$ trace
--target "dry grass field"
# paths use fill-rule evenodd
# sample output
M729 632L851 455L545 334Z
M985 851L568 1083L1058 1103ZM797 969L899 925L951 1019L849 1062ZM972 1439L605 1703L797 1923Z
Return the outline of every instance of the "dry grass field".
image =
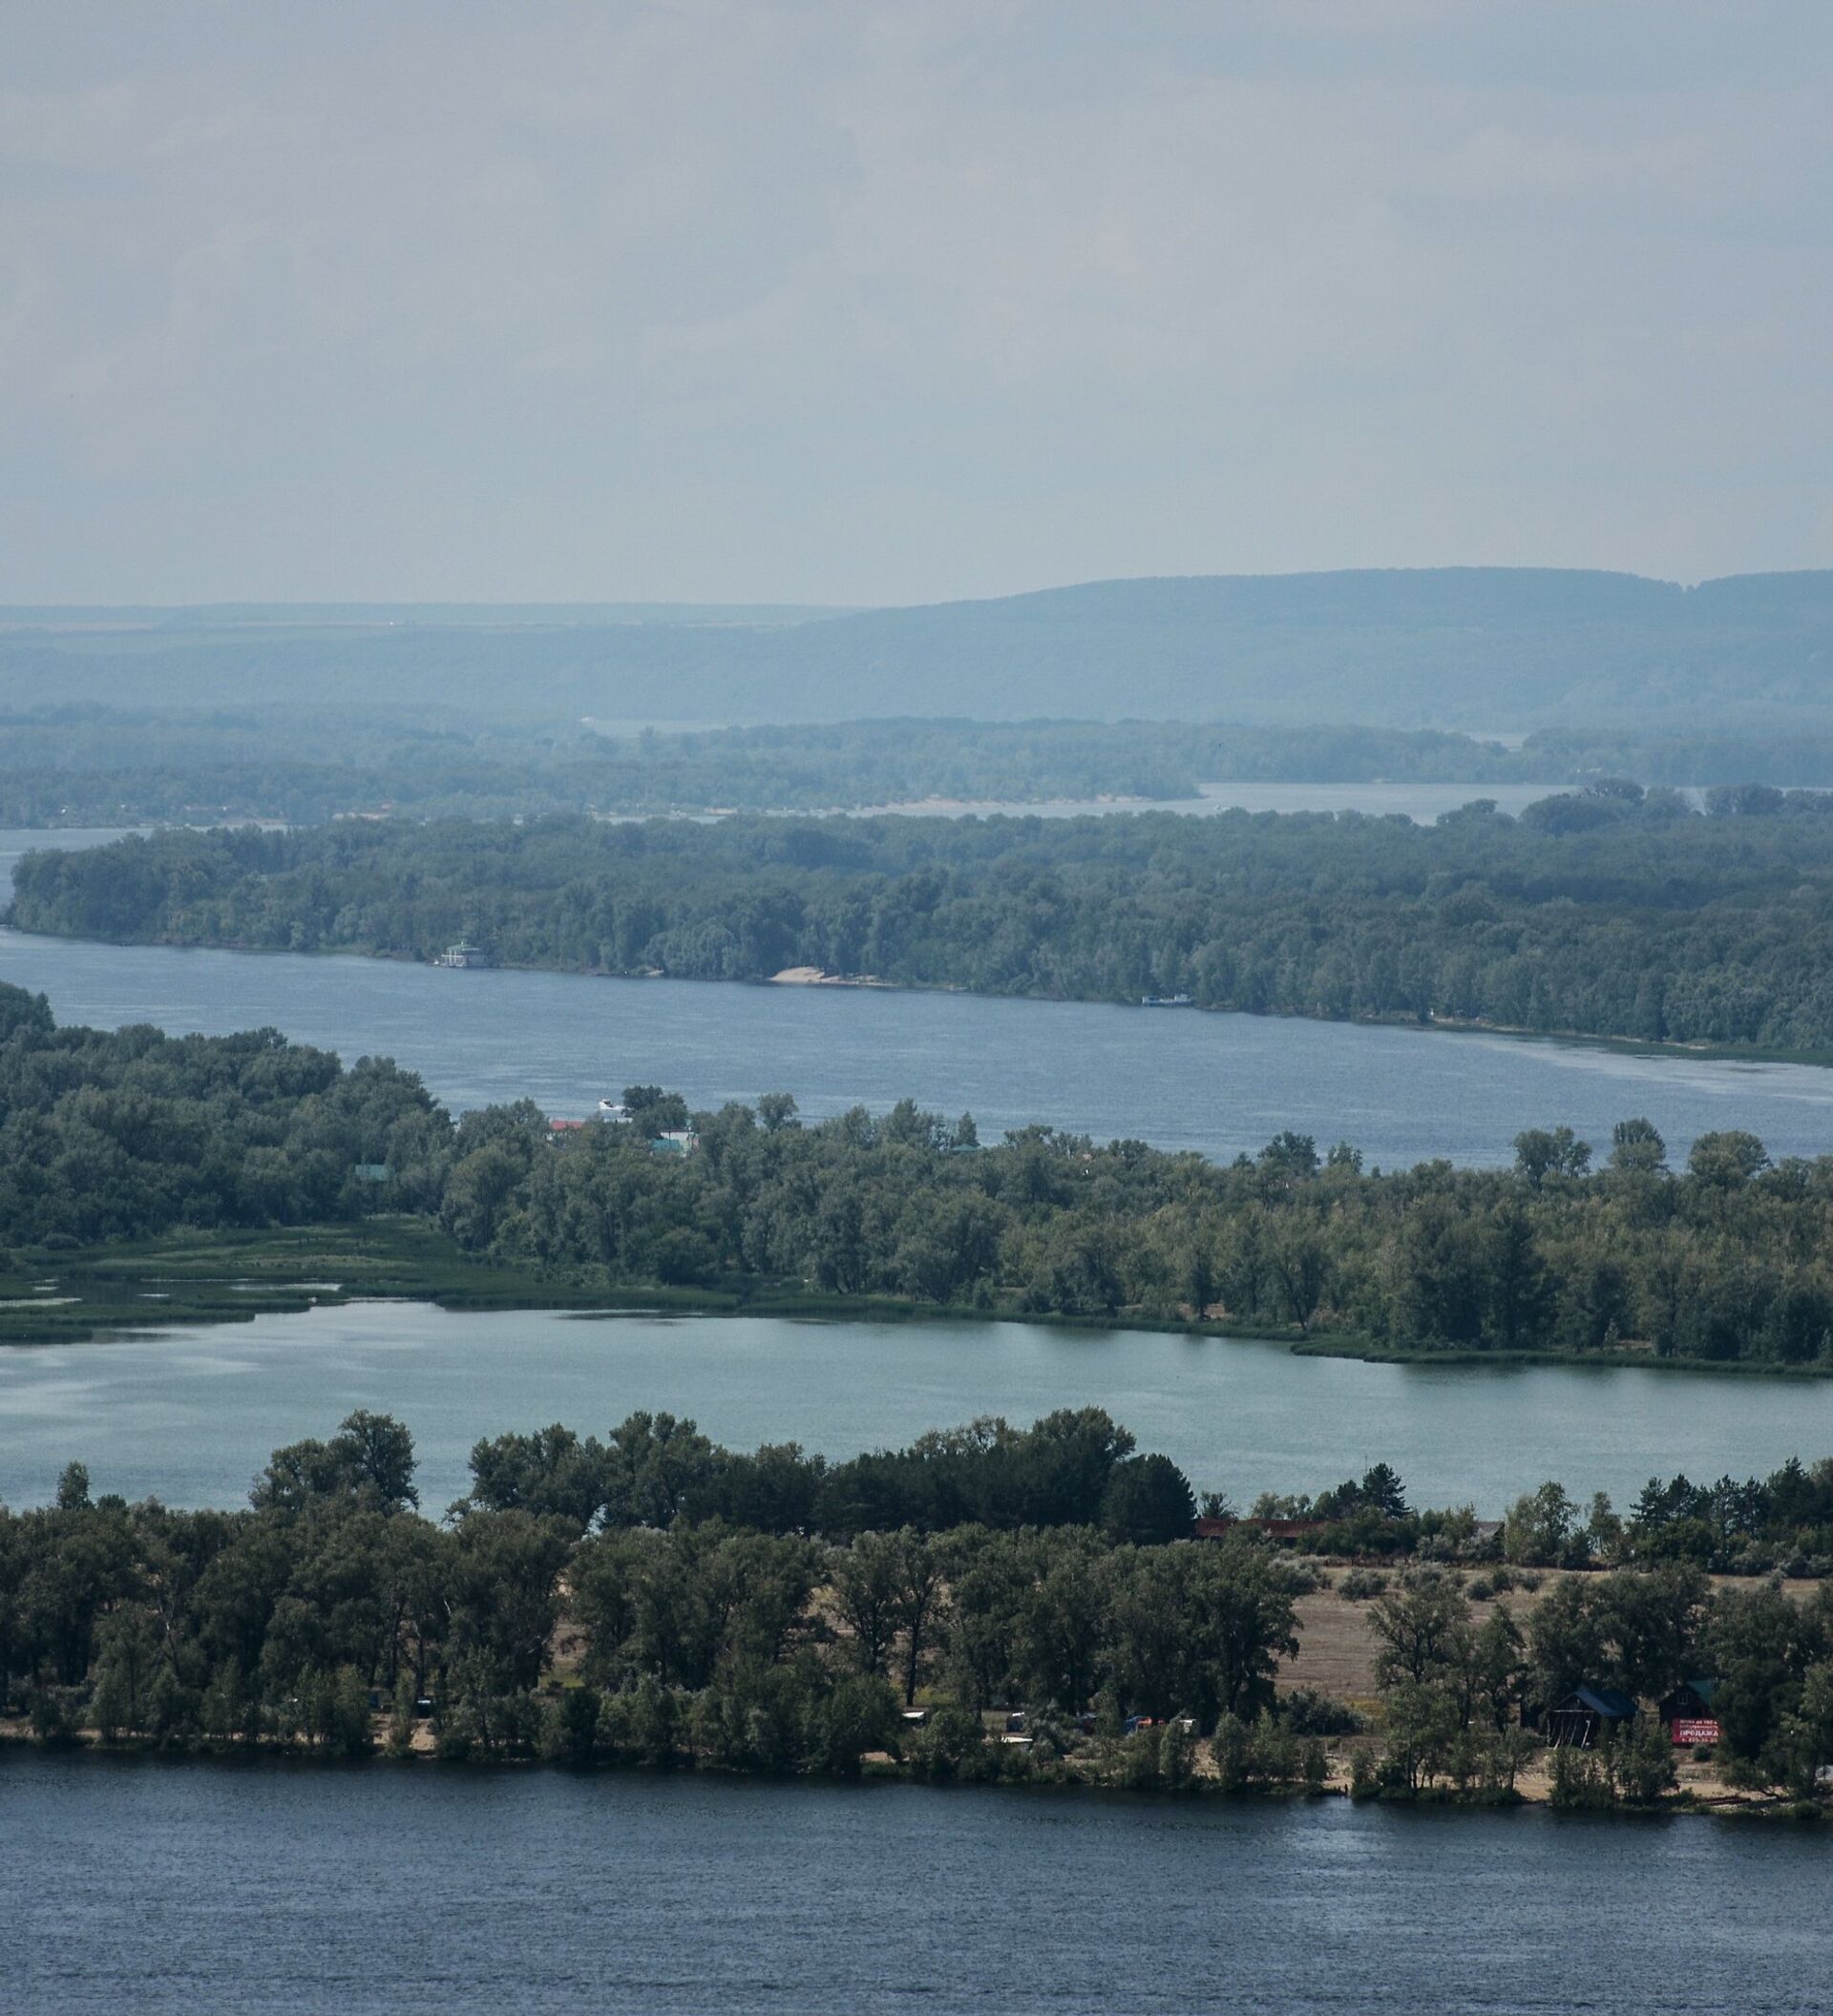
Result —
M1351 1602L1338 1593L1345 1569L1326 1569L1331 1586L1298 1599L1300 1650L1296 1659L1285 1663L1280 1672L1280 1691L1305 1688L1325 1692L1363 1709L1373 1706L1377 1694L1374 1668L1379 1646L1367 1620L1368 1602ZM1566 1577L1559 1571L1543 1571L1537 1590L1514 1588L1490 1601L1472 1602L1473 1621L1479 1628L1494 1607L1505 1604L1524 1628L1537 1606ZM1799 1605L1810 1600L1820 1585L1810 1580L1784 1583L1785 1592ZM1714 1588L1755 1586L1726 1577L1712 1578Z

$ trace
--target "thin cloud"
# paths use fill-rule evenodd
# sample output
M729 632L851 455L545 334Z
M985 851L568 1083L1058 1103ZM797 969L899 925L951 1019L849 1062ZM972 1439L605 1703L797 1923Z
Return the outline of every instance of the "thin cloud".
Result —
M73 0L13 25L0 127L0 598L16 600L254 598L924 599L1095 576L1464 560L1615 565L1678 576L1827 562L1833 441L1822 363L1833 335L1829 13L1801 6L1245 0L1243 5L948 4L400 5L265 11L184 0L152 10Z

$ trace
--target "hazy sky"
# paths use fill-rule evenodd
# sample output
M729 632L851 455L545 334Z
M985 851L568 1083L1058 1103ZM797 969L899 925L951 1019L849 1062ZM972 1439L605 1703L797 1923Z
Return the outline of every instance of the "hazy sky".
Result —
M1827 0L7 0L0 53L0 600L411 598L926 600L1106 576L1463 561L1604 565L1678 577L1833 562L1833 5Z

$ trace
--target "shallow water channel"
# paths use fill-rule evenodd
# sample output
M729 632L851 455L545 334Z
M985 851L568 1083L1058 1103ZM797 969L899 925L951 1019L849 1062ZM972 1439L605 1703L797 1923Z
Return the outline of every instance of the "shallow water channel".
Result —
M17 1505L47 1500L66 1460L87 1461L96 1488L184 1505L237 1504L274 1446L328 1430L358 1405L398 1414L418 1438L423 1503L437 1512L467 1488L466 1456L477 1438L558 1421L600 1434L639 1406L689 1416L729 1447L790 1439L838 1458L989 1413L1024 1422L1058 1407L1099 1403L1193 1479L1244 1503L1263 1490L1317 1490L1380 1459L1397 1466L1422 1504L1474 1503L1487 1517L1549 1476L1585 1496L1601 1487L1623 1502L1653 1474L1764 1474L1788 1458L1833 1455L1833 1381L1623 1368L1408 1367L1296 1356L1279 1344L1144 1332L1093 1332L1018 1323L807 1321L782 1318L443 1312L427 1304L369 1302L108 1341L0 1351L0 1499Z

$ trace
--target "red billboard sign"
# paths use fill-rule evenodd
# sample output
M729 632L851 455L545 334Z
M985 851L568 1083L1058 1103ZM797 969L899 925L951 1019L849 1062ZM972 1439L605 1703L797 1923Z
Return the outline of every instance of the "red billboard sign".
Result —
M1675 1745L1687 1747L1717 1744L1720 1739L1720 1727L1717 1719L1676 1717L1671 1725L1672 1739Z

